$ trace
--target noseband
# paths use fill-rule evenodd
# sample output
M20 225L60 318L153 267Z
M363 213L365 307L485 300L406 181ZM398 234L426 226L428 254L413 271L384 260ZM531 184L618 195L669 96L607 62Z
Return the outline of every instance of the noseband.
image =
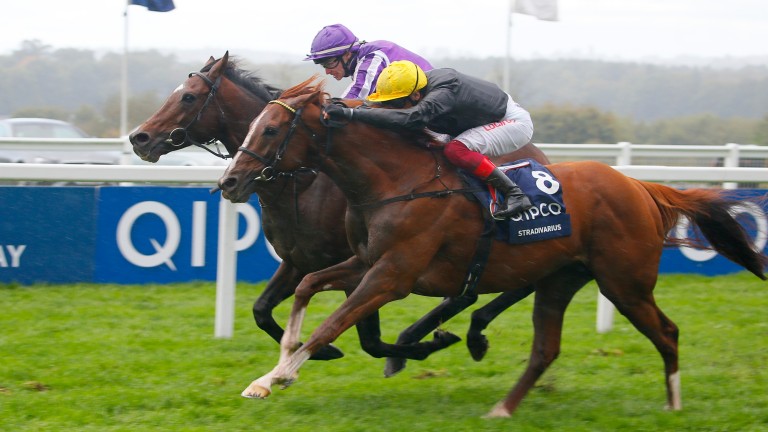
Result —
M257 181L271 181L275 179L277 174L284 174L276 170L276 166L280 161L284 155L288 144L296 130L297 125L301 124L309 133L313 141L317 138L317 134L305 123L301 119L303 108L296 109L281 101L277 100L272 100L267 104L277 104L294 114L294 116L289 128L288 132L284 139L280 144L274 156L270 159L264 157L255 153L242 145L238 150L266 165L259 175L252 180ZM330 131L327 138L330 142ZM302 167L302 171L308 169Z
M206 100L196 115L186 127L173 129L169 137L173 146L179 147L188 144L196 146L201 148L220 158L226 159L232 156L224 155L217 147L217 151L210 150L207 146L216 142L216 137L201 143L193 140L189 135L188 130L195 122L199 121L207 107L214 99L221 81L221 76L218 77L215 82L202 73L198 72L190 72L188 77L196 76L202 79L209 87L209 91ZM223 110L221 113L224 116Z

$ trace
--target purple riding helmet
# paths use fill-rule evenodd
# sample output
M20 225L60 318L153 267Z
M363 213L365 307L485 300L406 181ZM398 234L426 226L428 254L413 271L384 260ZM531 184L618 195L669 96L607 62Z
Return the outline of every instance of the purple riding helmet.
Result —
M341 24L334 24L323 27L317 34L313 40L310 54L306 55L305 61L312 60L316 64L321 64L324 60L335 57L340 57L348 51L356 51L359 46L365 42L359 42L358 38L345 26ZM341 59L347 77L353 72L347 68L350 62L345 62Z

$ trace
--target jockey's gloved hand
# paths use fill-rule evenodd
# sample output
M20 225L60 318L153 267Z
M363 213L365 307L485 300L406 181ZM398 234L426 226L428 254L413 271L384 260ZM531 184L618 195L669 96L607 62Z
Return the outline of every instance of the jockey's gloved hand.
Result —
M324 108L323 112L326 119L339 121L342 120L351 120L353 116L353 109L349 108L336 104L329 104Z

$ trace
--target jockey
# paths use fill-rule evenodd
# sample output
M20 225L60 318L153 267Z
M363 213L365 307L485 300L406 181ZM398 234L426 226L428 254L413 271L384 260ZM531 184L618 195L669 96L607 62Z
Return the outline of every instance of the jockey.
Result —
M354 119L382 127L417 129L424 128L453 137L444 147L444 154L449 161L458 167L466 170L494 187L505 196L504 204L492 215L497 219L505 219L531 207L531 201L514 182L507 177L489 158L511 152L529 143L533 133L533 125L530 114L495 84L469 76L448 68L434 69L426 73L417 65L408 61L396 61L383 70L377 82L377 91L367 96L369 101L380 102L383 107L392 109L351 109L332 103L325 108L325 117L332 119Z
M311 51L304 60L311 60L323 67L326 74L331 75L338 81L345 77L352 77L353 81L342 94L341 98L354 99L363 99L375 90L377 79L382 70L392 62L399 60L408 60L417 64L424 70L431 70L433 66L429 62L420 56L392 42L380 40L370 42L360 41L346 26L339 24L333 24L325 27L318 32L311 45Z

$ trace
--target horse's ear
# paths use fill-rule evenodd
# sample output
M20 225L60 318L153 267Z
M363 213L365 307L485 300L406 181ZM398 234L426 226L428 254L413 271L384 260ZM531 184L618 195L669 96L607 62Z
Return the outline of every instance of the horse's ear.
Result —
M228 50L221 59L215 64L211 68L208 75L210 79L215 79L222 75L227 66L228 62Z
M210 56L210 57L204 66L208 66L212 64L212 63L216 61L214 57L212 56Z
M326 97L324 96L328 95L322 89L318 89L318 90L314 92L307 98L307 102L309 103L313 103L321 106L326 104Z

